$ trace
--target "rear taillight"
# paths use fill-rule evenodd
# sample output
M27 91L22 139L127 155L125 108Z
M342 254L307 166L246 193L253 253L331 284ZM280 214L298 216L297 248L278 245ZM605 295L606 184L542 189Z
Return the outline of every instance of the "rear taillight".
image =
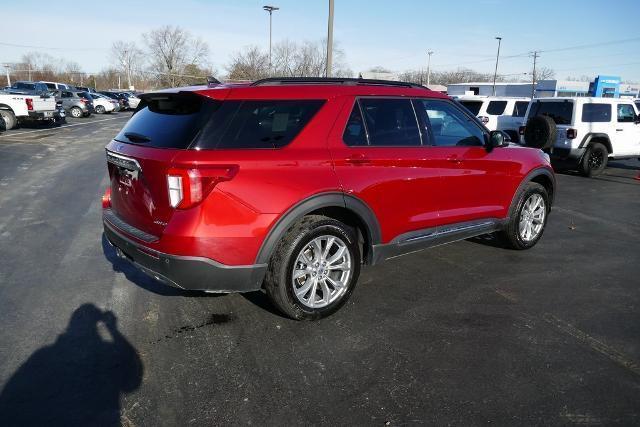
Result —
M487 124L489 121L489 117L485 116L478 116L478 118L483 124Z
M217 183L230 180L234 177L238 170L237 166L214 166L210 167L205 166L196 168L173 168L169 170L167 177L167 183L170 206L179 209L187 209L192 207L204 200Z
M109 186L102 197L102 207L103 209L107 209L111 207L111 189Z
M28 111L32 111L33 109L33 99L29 98L26 98L25 100L27 107Z
M526 126L520 126L519 129L519 135L523 136L525 134Z
M567 139L575 139L577 136L577 130L572 128L568 128L570 129L567 129L566 134Z

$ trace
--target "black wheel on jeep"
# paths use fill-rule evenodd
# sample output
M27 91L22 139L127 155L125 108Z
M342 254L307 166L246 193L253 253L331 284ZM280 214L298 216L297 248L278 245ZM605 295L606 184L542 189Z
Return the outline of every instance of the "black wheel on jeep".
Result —
M504 229L499 233L506 245L510 248L518 250L528 249L534 246L542 236L545 229L550 208L549 196L546 190L542 185L530 181L520 193L517 200L510 213L510 217Z
M270 299L281 312L295 320L313 320L325 317L333 313L346 303L352 293L358 279L360 271L361 256L356 233L354 229L339 221L323 216L311 215L305 217L290 228L276 248L271 258L265 278L265 288Z
M556 124L554 120L547 116L538 115L530 118L526 124L524 136L525 146L534 148L545 149L552 147L555 142L556 136Z
M601 174L607 166L608 158L608 152L605 146L600 143L593 143L588 148L582 158L579 165L579 170L581 174L587 177L593 177Z

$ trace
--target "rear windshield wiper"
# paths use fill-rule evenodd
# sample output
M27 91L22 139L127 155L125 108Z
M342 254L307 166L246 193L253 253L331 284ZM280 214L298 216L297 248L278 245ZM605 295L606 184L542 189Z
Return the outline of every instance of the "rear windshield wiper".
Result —
M149 142L152 140L150 138L144 135L132 132L127 132L123 134L126 138L135 143L144 143Z

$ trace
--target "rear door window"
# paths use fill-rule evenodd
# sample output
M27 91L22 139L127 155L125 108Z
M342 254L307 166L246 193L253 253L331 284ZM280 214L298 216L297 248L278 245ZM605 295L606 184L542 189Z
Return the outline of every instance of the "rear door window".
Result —
M516 101L514 106L514 110L513 111L512 116L517 117L524 117L526 113L529 103L528 101Z
M223 102L220 109L214 113L209 122L203 130L203 134L198 140L195 147L203 149L271 149L280 148L290 143L310 121L324 103L324 100L271 100L257 101L253 100L237 101Z
M611 104L584 104L582 111L582 122L611 122Z
M553 119L557 125L569 125L572 123L573 115L573 101L556 101L542 102L538 101L533 104L529 114L530 118L539 115L547 116Z
M406 99L372 98L361 98L360 103L366 126L370 146L421 146L421 139L417 119L410 100Z
M502 115L506 109L507 101L490 101L487 108L487 114L492 115Z
M461 104L466 108L476 117L479 113L483 103L482 101L460 101Z
M159 93L145 97L139 108L116 137L118 141L160 148L187 149L200 133L213 112L220 106L220 102L211 100L205 97L190 93L164 94Z

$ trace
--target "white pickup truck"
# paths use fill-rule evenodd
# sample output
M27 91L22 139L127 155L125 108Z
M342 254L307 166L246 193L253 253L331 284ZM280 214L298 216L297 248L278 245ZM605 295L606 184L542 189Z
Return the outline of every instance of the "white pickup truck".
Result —
M56 107L56 101L54 97L46 96L13 94L0 91L0 115L4 120L7 130L11 129L22 123L30 121L48 121L55 124L61 118Z

